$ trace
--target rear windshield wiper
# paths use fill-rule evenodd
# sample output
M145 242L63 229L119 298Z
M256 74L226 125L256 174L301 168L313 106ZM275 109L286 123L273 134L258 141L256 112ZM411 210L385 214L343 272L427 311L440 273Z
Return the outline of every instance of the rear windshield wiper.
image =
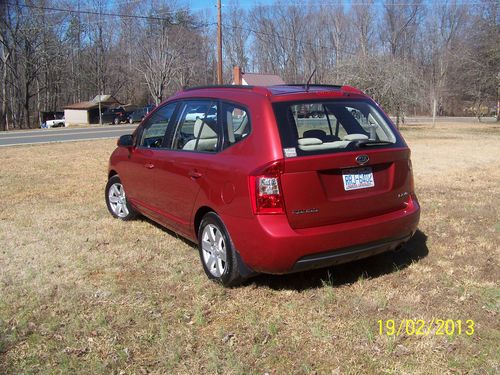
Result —
M367 139L363 140L359 140L355 142L355 144L357 147L361 147L378 146L390 145L394 144L393 142L380 140L372 140Z

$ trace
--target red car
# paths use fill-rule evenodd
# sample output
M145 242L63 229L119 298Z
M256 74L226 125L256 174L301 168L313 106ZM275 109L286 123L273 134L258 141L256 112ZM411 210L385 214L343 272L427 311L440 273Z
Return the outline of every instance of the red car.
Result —
M414 188L409 148L388 117L374 101L357 89L347 86L310 86L284 85L271 87L225 86L188 89L178 93L159 106L145 118L132 135L121 136L109 162L109 178L105 193L108 209L113 216L127 221L139 213L199 244L201 262L208 277L228 286L236 285L257 272L280 274L330 266L398 248L411 238L417 227L420 211ZM322 116L305 118L297 115L308 107L315 111L322 110ZM194 111L200 115L195 118L189 115Z

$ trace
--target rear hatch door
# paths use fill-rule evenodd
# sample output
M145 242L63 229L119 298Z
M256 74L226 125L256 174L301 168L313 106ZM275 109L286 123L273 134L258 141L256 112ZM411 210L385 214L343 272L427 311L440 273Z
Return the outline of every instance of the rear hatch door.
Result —
M285 171L281 179L287 216L291 226L296 229L341 223L372 217L404 208L408 197L408 188L410 184L409 165L409 149L371 150L367 152L352 152L337 154L285 159ZM356 161L358 157L370 160L361 167Z
M377 216L404 208L410 194L411 174L409 161L410 151L402 138L387 117L372 100L365 98L360 100L346 99L328 99L305 101L296 101L273 103L282 143L284 158L284 172L281 179L286 211L291 226L298 229L333 224L343 223Z

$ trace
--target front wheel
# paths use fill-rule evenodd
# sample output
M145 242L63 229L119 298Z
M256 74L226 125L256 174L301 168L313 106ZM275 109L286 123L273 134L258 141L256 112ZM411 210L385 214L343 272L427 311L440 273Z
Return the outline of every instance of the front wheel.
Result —
M114 118L113 124L114 123L116 125L120 124L120 120L118 117Z
M227 287L236 286L245 280L240 273L236 256L233 244L228 232L219 216L213 212L205 214L201 222L198 233L199 249L201 261L205 272L209 279L219 282Z
M109 211L113 217L118 218L122 220L130 220L134 218L137 214L133 207L129 203L126 198L125 190L118 175L114 175L109 179L105 189L105 198L107 206Z

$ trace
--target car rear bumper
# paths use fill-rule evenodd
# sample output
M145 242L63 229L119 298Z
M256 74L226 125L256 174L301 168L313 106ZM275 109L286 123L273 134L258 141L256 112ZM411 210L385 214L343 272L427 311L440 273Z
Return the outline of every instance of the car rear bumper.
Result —
M254 271L268 273L281 274L328 266L347 262L366 257L394 249L408 240L417 229L420 213L420 208L417 199L410 198L405 209L361 220L304 229L295 229L291 228L285 215L258 215L250 219L231 217L223 218L243 262Z
M397 249L405 243L412 237L413 233L412 233L400 238L380 241L327 252L305 256L299 259L294 265L291 272L298 272L341 264L376 255L385 252Z

